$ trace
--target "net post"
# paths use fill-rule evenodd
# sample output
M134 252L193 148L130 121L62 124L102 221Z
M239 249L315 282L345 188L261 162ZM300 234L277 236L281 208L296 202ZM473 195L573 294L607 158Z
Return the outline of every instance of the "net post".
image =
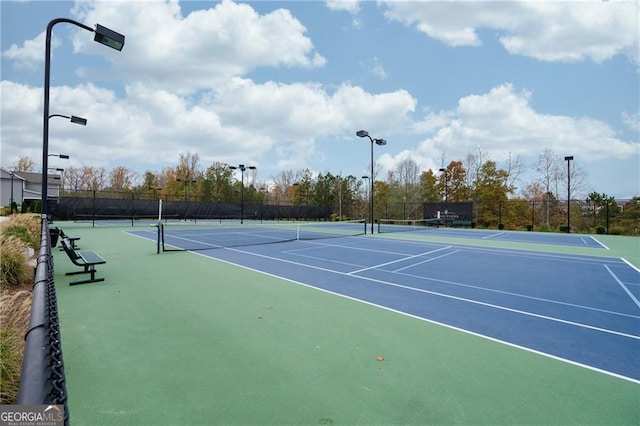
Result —
M157 229L157 240L156 244L157 252L155 253L159 254L161 249L162 228L163 225L161 221L162 220L159 220L156 225Z

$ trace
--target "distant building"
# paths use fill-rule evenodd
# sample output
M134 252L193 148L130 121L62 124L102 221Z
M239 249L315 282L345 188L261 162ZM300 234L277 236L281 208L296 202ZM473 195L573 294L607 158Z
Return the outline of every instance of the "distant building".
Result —
M38 173L17 171L12 171L0 166L0 207L11 206L12 199L16 203L19 212L23 204L29 204L42 199L41 194L42 174ZM47 195L48 199L56 199L60 198L61 180L60 175L48 174Z

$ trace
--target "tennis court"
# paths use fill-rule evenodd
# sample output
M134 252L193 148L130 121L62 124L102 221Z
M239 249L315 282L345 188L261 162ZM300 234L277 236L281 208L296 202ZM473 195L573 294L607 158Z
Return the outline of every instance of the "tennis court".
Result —
M263 244L280 236L282 230L272 226L205 227L188 225L172 227L170 239L173 246L195 247L199 254L257 270L408 315L474 333L640 382L640 282L640 272L624 261L617 259L450 245L366 237L334 238L305 241L298 240L276 245ZM554 244L567 244L568 238L556 240ZM603 247L594 239L587 239L595 242L594 247ZM359 230L363 225L347 225ZM227 244L227 250L215 250Z
M411 233L343 236L220 248L219 243L189 226L173 227L172 247L202 245L198 251L156 254L157 230L152 226L90 228L77 225L84 245L108 258L105 283L69 288L62 273L69 267L62 257L56 264L71 416L92 424L141 424L151 417L154 424L634 424L640 419L640 303L640 273L635 265L608 253L612 240L586 247L550 243L548 251L494 245L479 236L443 239ZM182 405L175 414L156 414L177 398ZM638 249L637 240L631 239L630 251ZM478 230L451 230L474 233Z
M423 220L389 221L381 220L378 229L379 233L390 234L405 232L412 232L426 235L452 238L490 240L511 242L530 243L537 243L541 244L578 247L601 248L606 249L606 247L593 236L576 234L550 233L488 230L445 227L428 226L428 220Z

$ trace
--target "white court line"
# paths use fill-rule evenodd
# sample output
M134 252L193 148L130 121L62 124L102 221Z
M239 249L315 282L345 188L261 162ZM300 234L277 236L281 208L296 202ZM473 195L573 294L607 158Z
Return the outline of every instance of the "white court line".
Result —
M636 319L640 319L640 316L623 313L614 311L595 308L588 306L554 300L517 293L494 289L451 281L405 273L401 273L401 275L426 281L430 281L443 284L454 286L469 288L486 292L506 295L520 298L533 300L547 303L565 306L591 311Z
M447 246L438 249L409 256L405 257L392 261L380 264L375 265L357 270L347 273L347 275L357 274L357 273L373 269L376 269L380 267L385 266L392 264L401 262L433 253L451 248L451 246Z
M203 253L194 252L194 254L212 259L239 267L282 280L307 287L314 290L319 291L379 308L405 316L467 334L483 338L498 343L502 344L546 357L607 375L613 377L640 384L640 380L581 363L572 360L547 353L482 334L412 314L361 299L318 287L317 286L295 280L229 261L209 256ZM239 249L229 248L229 250L253 256L263 257L282 262L295 264L342 275L347 275L339 272L309 265L268 256L245 251ZM356 276L358 278L368 280L366 277Z
M401 268L395 270L391 272L393 272L397 273L406 269L410 268L429 262L454 254L461 251L460 249L432 258L426 259L423 261L416 263L411 264Z
M640 302L633 294L624 284L611 270L607 265L603 265L609 273L614 279L623 289L639 308L640 308Z
M610 250L606 245L601 242L596 238L593 236L591 236L591 238L604 248L607 250Z
M498 233L494 233L489 235L485 237L482 237L483 240L487 239L496 238L505 235L505 233L504 232L500 232Z
M235 248L225 248L228 250L263 258L324 271L340 275L352 277L385 285L436 296L483 306L505 311L515 313L559 323L588 329L601 332L607 334L611 334L629 338L636 340L640 340L640 336L633 335L590 325L561 319L493 304L460 297L446 294L429 290L420 289L409 286L363 276L359 275L355 276L353 274L355 271L347 273L283 259L267 255L250 252ZM362 271L372 269L365 267Z

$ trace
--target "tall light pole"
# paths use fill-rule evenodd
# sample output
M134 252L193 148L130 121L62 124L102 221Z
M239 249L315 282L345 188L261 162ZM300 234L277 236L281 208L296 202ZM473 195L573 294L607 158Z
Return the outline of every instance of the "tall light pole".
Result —
M568 170L567 191L567 233L570 233L570 195L571 197L570 188L570 162L575 158L572 156L565 156L564 159L567 163Z
M445 192L445 227L447 226L448 210L448 170L445 168L440 168L439 171L444 173L445 181L445 188L444 186Z
M369 205L371 206L372 193L371 190L372 187L368 184L369 187L367 193L369 200ZM370 177L367 175L363 175L361 178L361 179L366 180L370 183ZM372 225L373 227L373 222L372 221ZM373 228L372 229L372 234L373 232Z
M372 235L374 231L374 194L373 190L374 184L373 185L374 177L374 171L373 148L374 141L377 146L383 146L387 144L386 139L378 139L372 138L366 130L360 130L356 132L357 136L362 138L366 137L370 139L371 145L371 164L370 187L370 210L371 232Z
M49 113L50 87L51 49L51 45L52 31L54 26L59 23L69 23L91 32L95 33L94 41L101 43L119 51L123 48L125 40L125 36L118 33L107 28L97 24L95 29L73 20L66 18L57 18L48 23L46 31L45 56L44 81L43 125L42 181L41 186L41 218L47 219L47 193L48 183L47 179L48 159ZM72 120L75 124L82 124L77 120L74 121L75 116L68 117L63 116ZM86 124L86 119L83 123Z
M11 171L10 174L10 181L11 185L10 192L10 214L13 215L14 194L14 179L15 175L13 171Z
M244 171L248 169L251 170L256 170L256 166L246 166L243 164L241 164L236 167L237 166L229 166L229 169L234 170L239 169L241 172L241 212L240 223L243 224L244 212L244 198L243 194L244 190Z

